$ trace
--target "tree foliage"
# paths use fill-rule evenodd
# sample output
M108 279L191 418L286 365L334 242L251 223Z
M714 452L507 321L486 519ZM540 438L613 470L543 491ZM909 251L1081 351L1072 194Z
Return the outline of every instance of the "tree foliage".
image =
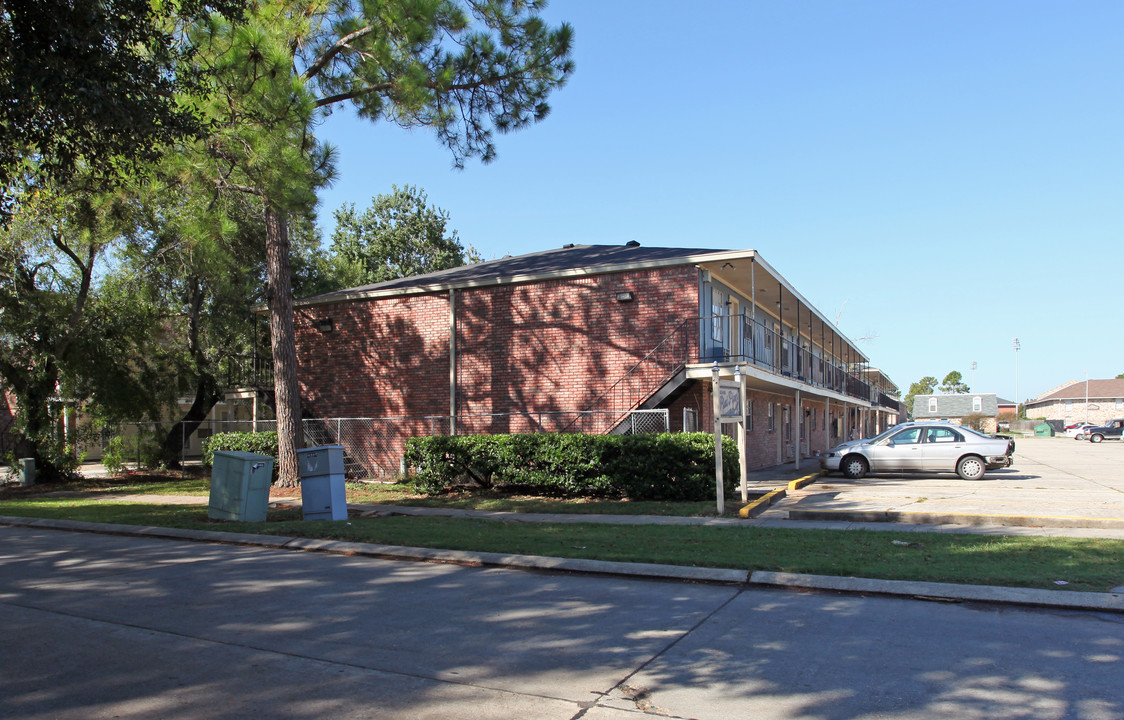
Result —
M969 386L963 382L962 374L958 371L950 371L942 381L940 387L941 392L949 394L964 393L970 392Z
M0 149L0 211L11 214L22 186L72 180L79 172L106 180L116 178L123 166L156 159L169 144L205 134L206 126L196 108L184 96L197 96L204 88L204 78L191 61L192 49L173 28L179 18L198 18L213 10L236 20L245 0L183 0L165 3L148 0L3 0L0 4L0 126L5 130Z
M56 479L65 471L67 453L53 429L53 411L62 402L93 400L105 416L135 417L153 409L145 403L152 393L142 392L158 376L145 353L134 350L159 325L132 276L111 273L105 263L111 246L135 227L135 204L124 194L99 195L70 186L67 192L38 193L0 234L0 377L18 398L19 453L35 458L45 480Z
M545 100L572 72L570 27L549 28L537 14L543 3L532 0L389 0L378 3L322 3L309 0L263 0L251 6L245 24L236 26L217 18L193 28L190 36L210 63L219 91L207 109L218 129L201 149L196 168L203 166L217 189L249 193L261 198L266 244L269 307L279 437L279 463L282 484L295 484L300 411L292 314L287 217L306 210L314 203L316 185L331 178L331 152L316 141L314 127L324 114L346 103L370 120L433 129L460 167L469 156L489 161L495 156L494 133L511 131L544 118L550 110Z
M912 383L908 391L903 400L907 413L912 414L914 401L915 396L932 394L938 383L937 378L930 376L926 376L916 382Z
M448 229L449 215L447 211L428 204L426 193L408 184L402 188L394 186L392 193L375 195L368 209L359 214L350 202L334 212L336 225L327 262L334 289L359 286L457 267L481 260L473 249L466 250L459 240L456 231Z

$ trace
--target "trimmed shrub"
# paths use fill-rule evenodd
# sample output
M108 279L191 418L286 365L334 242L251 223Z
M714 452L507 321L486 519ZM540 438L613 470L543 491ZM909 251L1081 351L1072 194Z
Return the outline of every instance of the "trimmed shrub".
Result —
M436 494L467 485L486 488L525 489L547 495L572 497L583 496L627 498L637 500L666 500L689 501L705 500L714 496L714 436L704 433L678 433L651 435L603 435L555 434L444 436L408 439L404 458L413 472L405 481L424 493ZM723 437L724 476L727 493L736 489L738 480L738 456L736 444L731 438Z
M220 433L213 435L203 442L203 449L202 462L205 467L211 467L213 463L213 455L215 451L244 451L278 458L278 437L275 431L257 433ZM277 473L277 463L274 463L274 472Z

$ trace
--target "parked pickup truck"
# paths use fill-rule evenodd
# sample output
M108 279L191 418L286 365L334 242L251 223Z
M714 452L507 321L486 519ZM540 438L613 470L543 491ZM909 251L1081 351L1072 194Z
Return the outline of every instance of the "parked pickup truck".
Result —
M1124 418L1118 418L1112 420L1104 425L1091 427L1085 429L1084 434L1091 442L1098 443L1106 439L1110 439L1121 440L1124 432Z

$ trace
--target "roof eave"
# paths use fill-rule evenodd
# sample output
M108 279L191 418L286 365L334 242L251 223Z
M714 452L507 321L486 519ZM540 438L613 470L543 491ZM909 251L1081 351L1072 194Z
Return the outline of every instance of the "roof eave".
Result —
M428 283L411 286L367 290L345 291L327 296L318 296L294 301L294 307L312 307L361 300L440 293L455 290L526 283L547 280L607 274L631 270L653 269L680 266L729 259L757 257L756 251L751 250L714 253L691 254L673 258L570 268L563 270L449 282Z

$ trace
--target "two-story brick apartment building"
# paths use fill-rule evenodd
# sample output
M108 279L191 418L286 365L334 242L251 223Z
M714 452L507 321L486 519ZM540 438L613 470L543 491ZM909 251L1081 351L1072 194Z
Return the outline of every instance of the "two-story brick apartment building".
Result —
M752 250L733 251L642 247L633 242L623 246L574 246L513 257L306 298L296 302L297 345L306 417L394 418L399 437L370 452L363 465L374 475L397 471L402 438L415 434L559 431L620 432L635 410L666 408L671 430L712 430L711 382L715 366L722 377L746 376L747 454L750 469L798 461L826 449L851 433L870 434L898 421L900 403L890 395L897 390L885 375L868 367L868 357Z

